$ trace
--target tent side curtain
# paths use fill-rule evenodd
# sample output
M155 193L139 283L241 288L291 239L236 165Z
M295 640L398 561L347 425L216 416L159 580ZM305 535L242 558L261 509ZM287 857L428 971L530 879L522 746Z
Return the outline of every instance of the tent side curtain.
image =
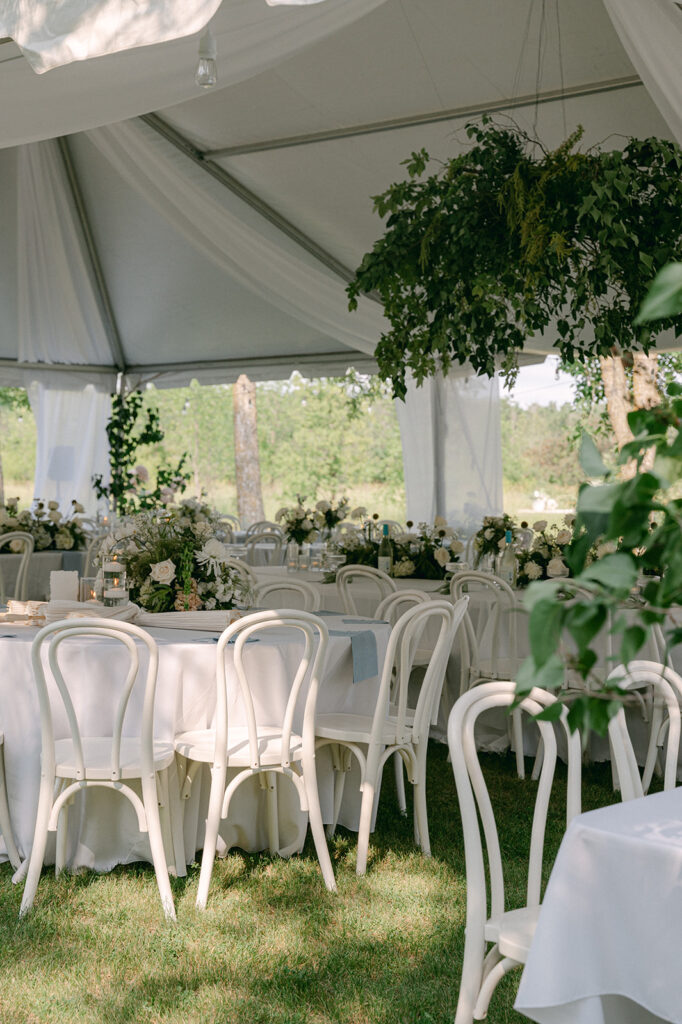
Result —
M466 534L478 528L484 515L502 513L502 467L498 380L472 376L463 377L453 373L445 378L441 376L427 380L419 387L410 381L405 402L396 401L401 433L408 520L431 523L438 514Z
M36 419L37 433L36 465L34 483L34 495L40 499L58 501L63 513L68 513L73 500L80 502L90 516L96 514L97 504L92 485L92 474L101 473L106 483L109 471L106 426L111 413L111 400L109 395L98 392L91 384L79 390L59 390L34 382L28 387L28 397Z
M92 130L86 135L124 179L151 203L154 208L183 236L238 282L288 315L351 348L371 355L387 325L380 305L368 299L361 299L357 312L349 313L344 281L296 251L292 244L246 206L244 202L220 186L147 126L136 121Z
M627 53L650 94L672 131L678 143L682 144L682 7L673 0L650 0L646 3L636 0L605 0L605 7Z

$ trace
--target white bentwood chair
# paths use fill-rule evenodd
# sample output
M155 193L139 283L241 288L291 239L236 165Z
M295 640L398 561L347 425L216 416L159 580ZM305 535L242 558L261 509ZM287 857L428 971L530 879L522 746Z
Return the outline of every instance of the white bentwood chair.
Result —
M510 707L516 696L515 684L507 680L481 684L461 696L454 706L448 722L448 740L461 816L465 850L467 897L464 958L455 1024L468 1024L486 1017L491 996L500 979L513 968L525 963L539 915L545 830L557 755L557 745L553 722L538 721L544 752L531 833L526 906L507 910L501 848L493 808L478 758L475 737L476 719L490 708ZM565 707L560 717L567 736L568 751L567 824L580 811L581 753L579 732L569 733ZM533 715L556 703L556 697L536 687L522 701L519 709ZM485 842L490 886L488 893L483 843L479 826L479 815ZM493 944L486 954L487 943Z
M252 590L258 585L258 577L253 568L240 558L229 557L224 560L225 565L239 573Z
M342 713L320 714L317 723L317 747L331 745L335 779L334 814L328 833L333 834L340 809L346 773L350 767L350 754L354 756L360 764L362 797L356 868L358 876L364 874L366 869L371 823L379 792L384 765L395 752L401 756L414 789L414 827L415 841L425 855L430 856L426 792L427 751L430 727L437 711L448 659L456 631L464 615L468 600L466 596L455 605L444 599L416 605L403 614L392 630L384 663L374 715ZM414 708L409 704L409 684L414 655L423 630L435 624L440 629Z
M0 536L0 548L7 547L13 553L22 555L14 585L14 595L17 600L27 601L28 574L30 562L34 549L34 538L30 533L22 531L11 531ZM4 582L0 566L0 604L6 603L6 598ZM21 546L19 551L14 550L12 544Z
M190 762L211 765L211 787L196 907L205 908L218 842L220 820L228 818L231 800L238 786L259 774L268 794L268 827L270 851L285 857L301 849L304 837L299 836L288 848L280 848L276 780L278 775L287 777L295 786L302 811L307 813L326 889L335 892L336 886L321 815L315 764L315 720L318 689L324 673L328 646L328 631L324 622L313 614L292 610L273 610L253 613L232 624L222 633L217 646L217 678L215 728L185 732L176 737L176 752ZM252 636L283 629L296 632L304 642L292 682L282 721L257 722L244 655L244 646ZM294 713L305 680L309 680L305 701L302 733L294 732ZM245 726L232 726L229 720L235 690L238 695L246 722ZM227 644L234 640L234 678L226 669ZM237 774L227 783L227 769L237 769ZM190 784L194 773L188 770Z
M175 910L169 880L164 839L166 834L168 851L178 874L185 874L184 852L173 842L169 811L177 824L181 821L179 791L169 785L169 770L175 761L174 743L154 740L154 707L158 662L158 649L155 641L146 631L130 623L108 619L82 618L51 623L40 630L33 642L31 656L40 709L41 731L41 781L34 837L20 912L21 917L30 910L35 896L44 858L48 832L57 831L55 871L58 875L65 865L69 805L78 792L93 787L109 789L127 798L135 808L140 832L147 833L165 918L175 920ZM62 643L84 638L118 642L127 650L128 668L110 730L103 735L84 732L59 660ZM123 735L130 698L138 677L145 688L141 719L134 735ZM58 694L61 714L65 714L69 733L68 738L54 739L53 701L49 693L44 663L45 659ZM147 650L147 671L140 671L140 647ZM130 784L134 781L141 783L142 800ZM92 678L93 700L99 682Z
M681 727L682 677L670 667L650 661L639 660L613 668L607 682L616 683L627 692L645 691L650 698L651 718L649 725L649 741L644 768L641 777L630 736L624 707L609 721L609 735L613 761L623 800L634 799L642 796L648 791L656 764L658 752L666 744L663 789L676 788Z
M284 596L288 594L293 595L293 600L302 605L302 610L312 613L319 611L321 600L319 590L312 584L306 581L281 578L259 583L254 590L254 598L257 608L269 608L272 601L277 601L272 607L279 608L285 607L290 608L298 607L288 603L292 598Z
M460 695L473 686L485 681L516 678L522 660L519 656L516 626L517 603L513 590L505 581L490 574L471 570L454 575L450 583L450 592L453 600L457 600L465 593L479 596L478 607L469 606L460 635L461 666ZM511 713L511 732L514 742L518 778L525 778L523 738L520 715L516 710Z
M336 573L336 584L344 612L351 615L358 615L358 610L351 589L351 585L354 580L369 582L377 592L375 608L380 602L390 594L396 592L398 588L395 583L387 573L369 566L352 564L343 566Z
M255 532L247 536L245 540L246 554L247 561L251 565L256 565L256 552L257 546L261 546L262 549L267 548L267 565L277 566L281 561L281 554L283 543L282 535L267 531L262 532Z
M246 538L248 538L255 534L262 533L268 533L284 538L284 533L282 529L277 523L267 520L263 520L252 523L246 530Z

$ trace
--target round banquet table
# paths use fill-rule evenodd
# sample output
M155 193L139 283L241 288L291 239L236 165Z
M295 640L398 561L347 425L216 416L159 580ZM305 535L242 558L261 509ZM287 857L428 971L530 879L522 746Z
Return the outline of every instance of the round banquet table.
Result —
M682 989L679 966L682 911L682 789L675 789L593 811L576 817L567 829L552 871L517 996L516 1009L540 1024L682 1024Z
M30 663L31 643L38 629L4 622L0 626L0 711L10 812L19 851L23 858L30 853L38 800L41 740L38 701ZM215 703L216 633L154 627L149 630L159 646L159 665L155 707L155 739L171 739L180 731L210 727ZM136 816L128 800L104 790L91 789L79 794L69 816L68 866L72 870L83 867L106 871L119 864L151 859L147 837L138 832ZM127 660L120 642L76 637L61 644L60 660L84 729L106 734L112 721ZM385 656L390 628L384 624L349 624L333 617L326 620L329 630L347 634L330 636L327 664L318 695L318 710L373 714L380 680L377 675L354 683L350 632L371 630L376 640L379 673ZM290 631L273 631L245 648L245 663L250 675L257 721L281 721L302 640ZM229 819L220 826L225 845L251 850L267 849L266 794L255 778L240 786L231 806ZM183 801L183 822L172 821L173 834L184 839L185 861L191 862L202 845L210 781L206 770L196 776L189 799ZM281 846L293 841L305 823L292 784L285 778L277 781ZM329 752L323 749L318 756L318 776L324 821L332 819L333 775ZM339 823L357 830L360 806L357 773L347 784ZM123 734L135 735L142 707L142 685L136 685L131 696ZM65 714L60 706L54 715L55 739L68 735ZM230 723L242 725L239 703L236 699L229 704ZM293 728L301 729L304 693L302 693ZM50 837L45 863L54 861L54 836ZM141 650L141 677L145 666L146 651Z

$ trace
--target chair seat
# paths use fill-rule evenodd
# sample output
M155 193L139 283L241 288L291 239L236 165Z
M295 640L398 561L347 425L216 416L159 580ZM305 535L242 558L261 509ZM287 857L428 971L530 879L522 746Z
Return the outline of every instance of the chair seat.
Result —
M111 737L83 737L82 742L86 771L86 779L96 781L103 781L111 778L111 754L112 742ZM140 738L123 738L121 742L120 763L120 779L140 778L142 769L140 758ZM77 775L73 741L69 738L55 741L56 776L60 778L75 779ZM153 749L154 769L157 772L167 769L173 762L175 752L172 742L155 741Z
M195 730L180 734L176 737L175 746L177 753L191 760L209 763L214 762L215 748L215 733L211 730ZM282 727L258 726L258 747L261 765L276 765L282 762ZM251 765L247 728L242 727L228 730L227 759L230 767L246 767ZM290 737L289 760L300 760L302 756L302 738L292 733Z
M540 910L540 906L521 908L509 911L488 920L485 927L485 937L487 941L496 943L502 956L510 957L521 963L525 963L532 939L535 932Z
M369 743L373 721L372 716L358 715L346 713L332 713L319 715L316 722L315 732L317 737L340 741L346 740L359 743ZM382 724L381 742L386 745L397 743L396 718L388 716ZM408 717L407 722L408 730L411 723Z

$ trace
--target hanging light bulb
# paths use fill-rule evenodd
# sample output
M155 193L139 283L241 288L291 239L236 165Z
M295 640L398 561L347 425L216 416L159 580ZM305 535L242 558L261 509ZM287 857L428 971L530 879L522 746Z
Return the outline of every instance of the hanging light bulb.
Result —
M216 43L210 28L205 31L200 40L199 47L199 57L195 75L195 83L202 88L207 89L214 87L217 83L217 69L216 65L217 49Z

